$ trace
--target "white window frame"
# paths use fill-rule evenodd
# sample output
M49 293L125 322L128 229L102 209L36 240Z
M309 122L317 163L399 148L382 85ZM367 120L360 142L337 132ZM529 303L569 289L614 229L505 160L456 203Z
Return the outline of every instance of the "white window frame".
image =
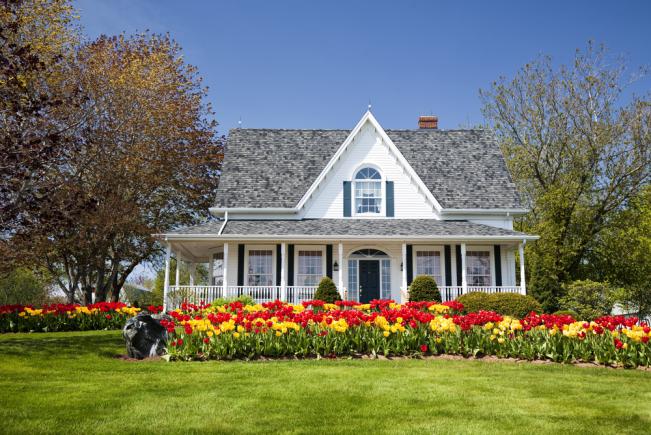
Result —
M386 218L386 204L387 200L386 195L386 178L384 172L375 164L368 162L364 162L355 168L350 177L351 183L351 216L370 218ZM379 213L357 213L356 200L356 185L357 183L356 176L359 171L366 168L370 168L376 170L379 174L381 179L377 180L380 184L381 200L381 205Z
M469 287L473 287L473 286L470 280L470 275L468 272L469 263L468 258L468 252L477 251L488 252L489 256L490 270L490 284L487 285L495 287L495 265L494 250L493 246L483 245L467 245L466 250L466 275Z
M244 263L245 285L250 287L249 278L249 251L266 250L271 250L272 254L272 286L276 286L277 279L276 274L276 245L245 245L245 258Z
M327 271L325 246L321 245L294 245L294 274L293 279L294 285L298 285L299 265L298 259L299 255L299 251L321 251L322 263L322 277L326 276Z
M214 279L214 269L213 271L214 263L214 257L213 259L214 254L221 253L223 254L224 251L223 246L219 246L221 247L213 248L208 250L208 281L209 285L213 285Z
M224 284L223 277L224 279L224 273L225 261L223 249L215 251L210 254L211 258L210 267L211 268L210 273L210 286L223 286ZM215 279L218 275L215 275L215 256L219 254L223 255L222 256L222 272L221 276L222 284L215 284Z
M444 247L439 245L412 245L412 276L415 277L419 275L417 272L417 252L430 252L430 251L439 253L440 263L440 269L441 283L437 282L437 287L445 286L446 278L445 268L446 264L445 262Z

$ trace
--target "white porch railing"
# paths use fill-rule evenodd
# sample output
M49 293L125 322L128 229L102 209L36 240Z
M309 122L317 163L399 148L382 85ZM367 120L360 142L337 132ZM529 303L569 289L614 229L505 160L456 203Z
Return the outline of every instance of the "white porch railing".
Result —
M169 291L169 306L173 309L178 308L183 301L195 304L202 302L209 303L219 298L225 298L238 297L244 295L248 295L258 303L270 302L276 300L283 299L282 290L282 286L227 286L226 288L222 286L178 285L180 286L171 285ZM286 286L286 295L284 299L291 303L296 304L313 299L316 291L316 286Z
M195 304L202 302L209 303L219 298L227 298L248 295L257 303L261 303L285 299L288 303L299 304L304 301L313 299L316 291L316 286L286 286L284 299L281 286L226 286L219 286L183 285L177 286L171 285L169 292L169 307L173 309L178 308L183 301ZM505 293L521 293L522 289L520 286L468 286L466 292ZM440 290L443 302L453 300L464 294L463 286L440 286ZM404 289L401 293L403 302L408 300L408 294Z
M317 287L315 286L287 286L287 301L293 304L298 304L304 301L313 300Z

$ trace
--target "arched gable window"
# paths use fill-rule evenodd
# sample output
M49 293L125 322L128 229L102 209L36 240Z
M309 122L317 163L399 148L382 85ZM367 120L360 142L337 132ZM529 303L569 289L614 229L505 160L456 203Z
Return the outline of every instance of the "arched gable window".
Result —
M380 214L382 211L382 178L380 174L376 169L369 167L364 167L355 174L354 181L354 209L356 214Z

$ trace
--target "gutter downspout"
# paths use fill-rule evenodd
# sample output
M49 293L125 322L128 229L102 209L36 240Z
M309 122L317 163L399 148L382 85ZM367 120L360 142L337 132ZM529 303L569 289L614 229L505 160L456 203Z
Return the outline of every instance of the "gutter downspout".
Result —
M224 222L220 229L218 233L218 236L221 236L224 229L228 221L228 211L225 211L224 220Z

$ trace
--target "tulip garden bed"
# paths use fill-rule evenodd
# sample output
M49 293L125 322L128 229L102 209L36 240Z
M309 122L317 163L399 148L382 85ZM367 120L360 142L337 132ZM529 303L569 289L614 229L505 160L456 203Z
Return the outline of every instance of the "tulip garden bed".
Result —
M626 367L651 366L651 326L634 318L606 316L589 322L578 320L566 315L550 315L531 313L521 320L489 312L461 314L463 306L455 301L442 304L422 302L399 305L384 299L364 305L349 303L325 304L321 301L309 301L299 305L290 305L279 301L252 306L236 302L221 306L183 304L181 309L171 312L172 320L160 322L169 330L168 358L172 360L228 360L232 359L391 356L419 357L433 355L460 355L464 357L492 356L525 360L543 360L568 363L590 363Z
M651 373L637 370L612 370L599 367L583 368L560 364L539 364L445 359L430 357L422 359L317 359L286 361L218 361L179 363L147 360L135 363L118 359L125 351L120 331L0 334L0 419L3 433L252 433L523 433L647 433L651 424Z
M84 306L77 304L56 304L48 305L38 308L32 306L18 305L0 305L0 333L15 332L48 332L71 331L102 330L121 329L127 320L142 310L136 307L132 307L120 302L100 302ZM153 313L162 312L162 306L147 306L146 310Z

